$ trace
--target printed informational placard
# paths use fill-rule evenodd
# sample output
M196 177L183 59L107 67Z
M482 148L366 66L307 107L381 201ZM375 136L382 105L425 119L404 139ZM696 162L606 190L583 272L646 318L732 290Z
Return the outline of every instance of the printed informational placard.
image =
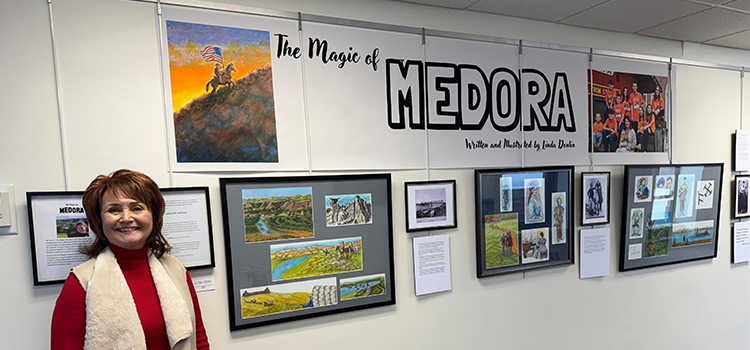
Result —
M414 268L415 282L415 291L417 296L452 290L451 281L450 248L449 236L445 235L414 237L413 242Z
M582 230L580 232L580 240L581 244L580 251L580 279L608 276L610 268L610 228L605 228Z
M48 193L27 193L27 199L29 214L30 235L32 243L32 254L34 269L34 284L39 285L64 282L70 272L71 268L86 261L87 257L79 252L80 248L90 245L94 240L94 233L90 231L82 203L83 192L50 192Z
M734 224L733 241L733 263L735 264L750 261L750 221L743 222L738 222Z
M210 210L208 187L197 187L195 188L171 188L161 189L165 202L165 212L162 233L172 248L170 254L178 258L187 268L208 267L215 267Z
M308 170L308 163L301 69L301 62L294 59L280 59L277 50L285 46L300 47L296 21L213 11L189 9L164 5L162 14L163 60L167 105L166 112L172 167L176 171L279 170Z
M734 151L734 171L750 171L750 130L745 130L737 129L735 134Z

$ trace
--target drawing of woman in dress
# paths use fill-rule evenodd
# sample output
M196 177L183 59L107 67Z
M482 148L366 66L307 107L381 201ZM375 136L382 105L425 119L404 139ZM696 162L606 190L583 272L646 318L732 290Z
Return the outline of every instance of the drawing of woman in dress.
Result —
M529 183L529 194L527 200L527 221L531 221L534 222L539 221L543 221L542 214L542 206L539 191L539 184L536 180Z
M554 224L556 236L556 242L559 242L563 241L563 224L565 209L562 205L563 200L561 196L556 197L556 205L553 212L553 215L555 222Z

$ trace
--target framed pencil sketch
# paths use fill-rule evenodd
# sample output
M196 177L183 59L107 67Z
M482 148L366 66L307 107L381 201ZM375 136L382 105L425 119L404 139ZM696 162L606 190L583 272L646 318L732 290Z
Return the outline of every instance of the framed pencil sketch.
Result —
M545 167L540 168L501 169L475 170L475 212L476 230L477 274L479 278L502 274L574 264L573 187L574 167Z
M585 172L581 174L582 180L582 225L607 224L610 222L610 172Z
M733 201L734 205L733 208L734 218L743 218L750 217L749 202L748 190L750 187L750 175L736 175L734 181L734 192Z
M34 285L64 283L71 269L89 258L78 250L94 242L95 233L90 229L82 203L83 191L71 191L69 192L27 192L27 197ZM209 200L208 187L189 187L187 188L161 188L165 201L165 213L163 222L162 233L172 248L170 254L178 258L189 269L215 267Z
M230 327L232 331L243 329L381 306L395 304L390 174L370 175L230 178L220 178L227 268Z
M723 167L723 163L699 164L649 166L626 166L625 175L620 263L619 270L626 271L702 259L715 258L717 253ZM747 204L747 179L739 179L737 188L745 187L744 199ZM744 211L748 211L745 203ZM741 196L736 194L735 199Z
M456 180L440 181L410 182L405 183L406 215L406 231L410 232L448 228L457 228L456 215L456 200L455 196L456 186Z

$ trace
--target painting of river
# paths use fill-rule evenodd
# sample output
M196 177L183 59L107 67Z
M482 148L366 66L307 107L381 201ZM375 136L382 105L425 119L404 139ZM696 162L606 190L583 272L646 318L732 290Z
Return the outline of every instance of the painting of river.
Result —
M282 240L308 238L314 238L312 199L312 187L295 187L291 188L242 189L244 221L245 227L245 243Z
M270 246L272 281L277 281L334 274L345 272L358 271L363 270L362 255L362 237L346 238L299 243L281 244Z
M338 304L336 281L336 277L327 278L291 283L242 289L240 291L241 310L243 319L288 312Z
M692 222L673 225L671 247L674 248L679 248L712 243L714 230L714 220L707 220L709 221Z
M363 298L373 296L382 295L386 293L386 287L385 274L377 274L375 275L361 276L340 280L340 292L342 301Z

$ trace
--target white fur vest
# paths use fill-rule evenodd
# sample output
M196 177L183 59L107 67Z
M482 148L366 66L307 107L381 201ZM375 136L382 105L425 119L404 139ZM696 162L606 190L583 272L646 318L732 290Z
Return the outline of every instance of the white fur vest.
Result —
M115 350L146 350L145 337L132 295L122 272L112 251L108 247L96 257L74 268L73 272L86 293L86 326L84 350L110 349ZM159 259L149 253L148 262L163 314L169 342L171 349L188 350L196 350L195 323L195 315L191 296L187 283L185 269L177 258L167 255Z

